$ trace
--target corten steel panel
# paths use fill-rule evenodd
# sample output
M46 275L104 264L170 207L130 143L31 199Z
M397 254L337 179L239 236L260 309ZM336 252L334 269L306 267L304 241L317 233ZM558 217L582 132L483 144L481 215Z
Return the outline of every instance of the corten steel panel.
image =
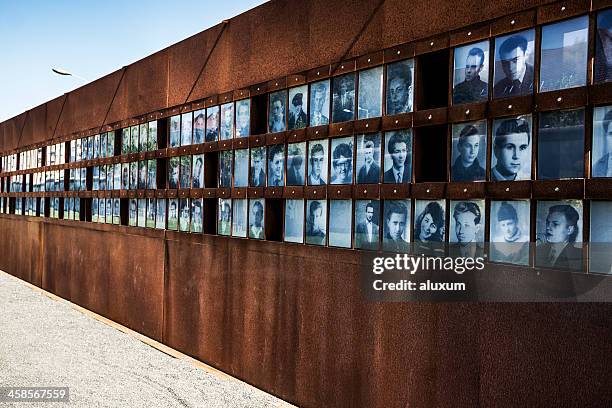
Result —
M0 269L38 286L41 286L41 251L40 238L43 231L43 227L41 223L34 221L24 221L21 217L11 216L3 216L0 220L0 254Z

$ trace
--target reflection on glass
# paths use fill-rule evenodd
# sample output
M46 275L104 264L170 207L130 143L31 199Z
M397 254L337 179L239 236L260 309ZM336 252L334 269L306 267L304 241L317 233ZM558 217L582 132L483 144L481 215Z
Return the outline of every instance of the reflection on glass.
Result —
M229 150L220 152L219 173L219 187L224 188L230 188L232 180L233 151Z
M199 144L205 142L205 130L206 120L205 109L194 111L193 115L194 119L193 120L193 144Z
M146 199L138 199L138 214L137 227L146 227ZM112 206L110 199L107 199L106 208L106 222L109 223L111 222L111 214L112 210L111 210L110 206Z
M220 136L220 140L226 140L230 139L234 137L234 104L232 102L221 105L221 113Z
M236 102L236 138L248 136L250 133L250 99L245 99Z
M495 42L495 56L493 98L502 98L529 95L533 94L534 66L534 56L535 30L529 30L504 36L496 37Z
M130 132L130 128L126 128L122 129L122 146L121 153L123 154L127 154L131 153L131 145ZM94 157L97 157L97 149L94 148Z
M538 179L582 178L584 174L584 109L544 112L540 113L540 121L538 139Z
M180 181L179 188L190 188L191 184L191 156L180 156Z
M175 115L170 118L169 144L170 147L178 147L180 143L180 133L181 129L180 124L180 115ZM132 140L134 140L134 133L132 133ZM132 142L132 146L134 149L134 142Z
M516 264L523 265L528 265L529 261L530 204L529 200L519 200L497 201L491 201L490 234L490 260L497 262Z
M179 171L180 161L179 157L172 157L169 159L168 178L168 189L177 189L179 184Z
M149 124L145 123L139 126L139 152L143 152L147 151L148 138L149 138L148 134L149 128L148 130L148 125Z
M308 88L307 84L302 86L296 87L289 89L289 105L288 130L300 129L307 126L307 116L306 112L308 111Z
M308 144L309 153L308 166L308 185L325 185L327 180L327 140L321 140L319 141L310 141Z
M147 188L150 189L156 189L157 187L157 161L153 159L152 159L148 161L147 169L148 168L147 184Z
M355 200L355 242L354 247L358 249L369 249L373 250L378 249L379 243L379 200Z
M329 203L330 207L329 216L329 246L351 248L352 207L352 200L330 200Z
M266 183L266 147L255 147L251 149L250 179L249 187L264 187Z
M376 184L380 182L380 169L381 161L380 146L381 142L380 133L375 133L371 134L357 135L357 160L356 164L357 172L356 182L359 184Z
M531 129L531 115L524 115L513 118L507 118L495 120L493 124L493 145L491 159L491 181L500 181L527 180L531 178L531 160L532 156Z
M295 200L289 199L285 201L285 212L284 235L284 241L288 242L303 243L304 221L304 200Z
M603 107L598 107L594 108L593 121L593 142L592 177L612 177L612 126L610 126L612 121L612 106L607 106Z
M247 215L247 199L234 199L233 202L232 232L232 237L246 237L247 231L246 225Z
M612 201L591 201L590 226L590 244L589 248L590 266L590 272L612 274Z
M358 119L363 119L381 116L382 108L382 96L383 74L383 67L379 66L371 69L365 70L359 72L358 114Z
M155 198L147 198L146 221L146 227L149 228L154 228L155 226L155 215L156 207ZM117 198L115 203L117 212L119 209L119 203ZM115 217L114 215L113 220L115 223ZM118 216L117 219L118 221Z
M196 233L202 233L203 217L202 207L203 205L203 199L193 199L191 205L191 220L190 231Z
M218 234L221 235L229 236L231 228L232 200L230 199L221 199L220 197L218 208L218 221L217 226Z
M487 122L483 121L464 123L453 125L452 150L452 155L451 180L464 182L473 181L484 181L486 174L485 170L487 149L486 150Z
M284 145L274 145L269 148L268 153L268 186L284 186Z
M148 123L148 145L147 150L151 151L153 150L157 150L158 146L157 141L157 123L156 121L152 121Z
M332 158L332 165L331 184L351 184L353 177L353 137L345 137L343 138L335 138L331 140Z
M166 200L164 199L158 199L157 202L156 217L155 228L158 229L165 229L166 227Z
M306 225L306 243L314 245L325 245L326 240L327 218L327 200L307 200Z
M353 120L355 119L355 73L350 73L337 77L333 78L332 105L332 123L336 123Z
M205 141L210 142L218 140L219 133L220 111L220 106L214 106L206 108L206 126Z
M234 187L247 187L248 185L249 156L249 149L239 149L235 151L234 176ZM235 206L236 209L236 203Z
M269 109L268 132L271 133L285 131L286 129L286 91L280 91L269 94Z
M481 41L481 42L454 48L453 104L475 103L486 101L488 97L489 65L489 41Z
M594 82L597 83L612 81L612 8L598 13L597 22L595 53L594 76Z
M324 80L322 81L316 82L310 85L310 102L311 110L309 118L310 126L329 125L329 117L330 105L329 100L330 84L330 80Z
M265 239L264 219L265 213L265 199L249 199L249 238L256 239Z
M187 198L180 198L179 201L179 231L184 232L188 232L190 224L190 200Z
M537 203L536 246L536 266L550 267L556 269L567 269L577 271L582 271L582 250L581 246L583 218L582 204L581 200L564 200L562 201L541 201Z
M305 171L305 155L306 143L304 142L298 143L288 144L287 161L287 176L286 180L288 186L299 185L304 185Z
M413 94L414 60L410 59L387 65L386 100L386 115L392 115L409 112L412 112L413 102Z
M412 129L406 129L404 130L385 132L385 145L384 172L383 179L384 183L410 183L412 171Z

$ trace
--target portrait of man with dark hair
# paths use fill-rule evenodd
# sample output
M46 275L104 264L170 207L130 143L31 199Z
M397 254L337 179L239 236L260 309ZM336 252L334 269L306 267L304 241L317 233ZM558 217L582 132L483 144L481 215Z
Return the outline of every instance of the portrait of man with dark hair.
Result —
M392 115L409 112L412 112L413 78L413 60L407 60L387 65L386 100L386 115Z
M221 105L221 110L220 137L221 140L228 140L234 138L234 106L233 102L232 102Z
M565 269L577 271L582 270L582 249L574 245L578 242L582 242L579 238L582 223L580 215L582 209L580 206L580 214L577 210L573 205L568 202L550 203L547 209L547 213L544 220L541 218L544 214L545 208L548 203L540 202L538 208L538 224L536 254L536 265L559 269Z
M249 238L258 239L265 239L264 228L264 203L263 199L250 199L249 235Z
M332 123L336 123L353 120L355 119L355 74L352 73L333 78L333 86L332 105L333 109L332 114Z
M232 205L231 199L219 199L219 204L218 209L219 213L218 224L218 234L228 236L230 235L231 227L231 216L232 212L231 203Z
M503 98L533 94L533 81L534 75L533 62L530 65L529 61L533 61L533 56L529 52L529 43L534 41L534 31L531 30L496 39L496 44L501 41L500 45L495 56L496 63L495 70L495 84L493 90L493 94L495 98Z
M284 145L274 145L269 148L268 153L268 187L277 186L284 186Z
M220 152L219 173L219 187L224 188L230 188L232 181L233 155L233 151L229 150Z
M409 209L404 202L397 200L385 201L384 210L384 224L383 249L386 251L398 252L405 253L409 251L409 244L408 240L407 227L409 224Z
M219 113L221 108L218 105L216 106L206 108L206 124L205 141L210 142L218 140L219 134L219 127L220 117Z
M306 228L306 243L314 245L325 245L326 237L326 201L322 200L308 200L307 203Z
M269 96L269 130L268 128L269 133L281 132L286 130L286 113L285 109L286 99L286 91L278 91L280 92L271 93Z
M485 53L481 47L486 48L486 53L488 56L488 42L483 42L472 46L460 47L455 49L455 73L453 95L453 104L475 103L488 100L488 83L480 78L484 70L485 79L488 79L488 62ZM464 49L470 48L464 61L466 65L462 66L463 61L457 59L463 57ZM458 74L462 67L463 81L459 82L461 75Z
M452 229L454 229L449 236L450 243L457 244L451 247L451 257L464 257L475 258L483 255L483 244L484 240L483 233L484 216L483 214L484 202L468 201L453 202L453 220Z
M250 179L249 187L264 187L266 182L266 147L256 147L251 149Z
M236 102L236 138L248 136L250 133L250 99L245 99Z
M197 155L193 157L193 169L192 184L192 188L204 188L204 181L203 177L204 177L203 173L204 167L203 168L204 155Z
M594 119L593 154L593 160L592 177L612 177L612 126L610 126L612 121L612 107L608 106L606 107L599 107L595 108Z
M327 157L325 145L321 142L310 142L310 148L308 169L309 173L308 178L308 185L325 185L327 178Z
M179 201L179 230L183 232L188 232L190 223L190 210L189 199L184 199L180 198Z
M464 182L471 181L483 181L486 175L485 168L480 164L479 156L486 158L486 131L481 127L486 126L486 122L473 124L459 125L461 130L458 136L454 138L453 154L456 158L451 169L451 175L452 181L460 181Z
M362 249L378 249L379 239L378 201L360 200L356 200L355 223L355 248Z
M496 121L494 125L496 127L493 142L491 169L491 181L508 181L530 179L531 175L531 139L530 122L522 117L513 118Z
M193 199L191 209L191 226L190 228L191 232L198 233L202 232L203 219L202 210L202 198L198 199Z
M179 219L178 210L178 199L169 199L168 207L169 205L168 214L168 229L171 230L177 230L178 228L178 217Z
M288 123L288 129L290 130L303 128L307 126L307 116L306 112L304 108L304 102L308 102L304 97L304 92L307 91L307 86L297 88L301 92L296 92L296 88L291 89L289 90L290 106L289 116Z
M380 182L380 134L375 134L373 135L364 135L358 138L358 144L359 148L357 153L359 169L357 175L357 183L362 184L376 184Z
M171 157L169 160L169 166L168 189L177 189L179 184L179 174L180 162L179 157ZM132 164L137 164L133 162Z
M310 100L311 111L310 116L310 126L317 126L329 124L329 80L324 80L311 85Z
M205 113L204 109L194 112L193 131L193 144L200 144L204 142L205 136L205 121L206 123Z
M352 180L353 170L352 166L353 160L353 147L352 138L332 139L333 152L332 155L332 164L333 172L330 184L351 184Z
M304 185L305 160L304 157L305 143L300 143L288 144L287 170L287 174L286 178L288 186L300 185Z
M386 132L387 148L387 153L385 157L385 168L388 169L384 172L383 179L384 183L411 183L412 147L412 137L408 130L398 131Z

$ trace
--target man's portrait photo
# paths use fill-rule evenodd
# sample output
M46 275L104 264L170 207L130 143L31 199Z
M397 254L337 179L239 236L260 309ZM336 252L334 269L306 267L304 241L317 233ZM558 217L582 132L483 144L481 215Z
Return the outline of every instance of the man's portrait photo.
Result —
M539 118L537 179L559 179L580 178L584 177L584 166L585 108L571 110L540 112Z
M266 184L266 147L262 146L263 147L255 147L251 148L250 159L250 166L249 187L264 187Z
M326 241L327 217L327 200L307 200L306 219L306 243L314 245L325 245Z
M236 116L236 138L244 137L250 135L250 99L244 99L235 102Z
M129 199L129 209L128 214L129 226L137 226L138 210L138 203L137 199ZM104 222L105 214L105 199L99 199L99 212L100 222Z
M452 150L452 155L451 180L463 182L478 181L484 181L486 176L485 165L486 167L486 155L487 151L486 146L487 132L486 127L488 122L484 121L458 124L453 125Z
M607 9L598 13L597 18L597 25L595 39L595 57L593 77L595 83L612 82L612 9Z
M170 118L169 133L169 147L178 147L180 144L180 135L181 131L180 120L180 115L175 115ZM132 126L132 152L138 152L138 126ZM101 151L107 150L104 142L104 147L101 146Z
M354 247L358 249L378 249L379 245L379 213L380 209L378 200L355 200L355 236Z
M380 152L381 138L380 133L376 133L372 134L357 135L357 176L356 183L361 184L376 184L380 182L381 167L381 156Z
M353 120L355 119L355 73L350 73L333 78L332 99L332 123L336 123Z
M194 115L193 126L193 144L202 144L205 140L205 128L206 122L205 109L195 111L193 114Z
M488 97L489 65L489 41L483 41L481 42L454 48L453 104L477 103L487 101Z
M274 145L269 147L268 152L268 187L280 186L284 186L284 145L280 144L278 145Z
M358 119L364 119L381 116L382 110L382 97L383 71L383 67L381 66L359 71L358 115Z
M138 161L138 189L145 189L147 186L147 178L148 174L147 165L147 161ZM112 173L107 173L107 184L110 190L112 185L113 180Z
M203 198L197 199L191 199L191 220L190 231L194 233L201 233L203 228Z
M485 220L485 210L484 200L471 200L467 201L451 201L451 205L452 217L450 222L449 243L456 244L451 246L451 255L454 257L464 257L475 258L483 255Z
M348 199L349 200L329 200L329 227L328 242L329 246L349 248L351 247L352 209L352 200Z
M612 177L612 128L611 124L612 120L612 106L605 106L603 107L595 107L593 114L593 134L592 157L592 177Z
M220 107L218 106L214 106L206 108L206 124L205 141L208 142L217 141L219 136L220 111Z
M493 98L503 98L529 95L533 94L535 29L524 31L495 38L495 56Z
M383 179L384 183L411 183L412 167L412 133L411 129L385 132L385 143L384 172Z
M220 126L220 140L228 140L234 138L234 106L233 102L232 102L221 105L220 116L221 121Z
M305 173L305 156L306 142L301 142L299 143L292 143L287 145L287 166L286 181L288 186L304 185Z
M530 207L530 200L518 200L496 201L491 201L490 232L490 261L524 265L528 265L529 261Z
M343 137L341 138L335 138L331 140L332 160L332 165L331 184L352 184L353 176L353 137Z
M183 189L190 188L191 184L191 160L192 156L185 155L180 157L180 179L179 188Z
M287 199L285 202L285 211L284 234L284 241L286 242L303 243L304 223L304 200L300 199Z
M328 163L327 158L327 140L321 140L319 141L310 141L308 144L308 178L308 185L325 185L327 180L327 167Z
M329 119L330 103L329 99L330 87L330 80L323 80L310 84L310 111L309 120L310 126L317 126L329 124Z
M190 145L192 142L192 118L193 112L189 112L181 115L181 130L180 145L183 146ZM140 146L142 147L144 146L143 139L143 135L141 134L140 138ZM142 133L142 128L141 126L141 133Z
M169 230L178 230L178 224L179 212L178 208L179 202L178 204L178 199L168 199L168 217L167 224Z
M383 239L383 250L391 252L398 252L405 253L409 251L410 233L409 235L410 217L410 200L384 200L384 224Z
M193 155L192 186L190 187L197 189L204 188L204 154L198 155Z
M121 180L121 189L124 190L129 190L129 163L122 163Z
M231 188L232 178L233 156L233 151L229 150L227 151L221 151L219 154L219 188Z
M513 118L498 119L493 122L493 144L491 158L491 181L500 181L529 180L531 177L531 166L532 158L531 115L524 115Z
M565 200L561 201L537 201L536 247L536 266L540 266L558 269L564 269L576 271L582 271L582 231L583 219L582 200Z
M180 198L179 201L179 231L184 232L189 232L190 222L190 200L187 198Z
M230 236L231 226L232 204L232 199L226 199L218 198L218 214L217 231L218 235Z
M265 199L249 199L249 238L256 239L265 239L264 217L265 215L264 209L265 209Z
M597 201L591 201L590 216L589 266L590 272L599 273L612 274L612 256L610 255L612 251L612 201Z
M157 187L157 161L153 159L147 161L147 173L148 171L147 180L147 188L150 189L156 189ZM117 185L116 183L115 188ZM114 168L117 169L117 167Z
M394 115L413 111L413 99L414 91L413 87L414 69L414 60L410 59L387 65L386 96L386 115Z
M306 127L308 124L307 116L308 106L308 85L303 85L289 89L289 107L288 130L300 129Z
M243 237L243 238L247 236L247 199L234 199L233 202L232 232L232 237Z
M234 155L235 153L234 162L234 187L248 187L249 156L249 149L236 149Z
M268 128L269 133L281 132L286 130L286 103L287 91L283 90L269 94L269 105Z

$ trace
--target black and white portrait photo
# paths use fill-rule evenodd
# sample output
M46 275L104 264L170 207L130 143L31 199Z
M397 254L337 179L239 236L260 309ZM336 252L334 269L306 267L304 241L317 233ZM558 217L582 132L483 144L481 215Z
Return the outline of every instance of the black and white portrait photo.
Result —
M309 120L310 126L317 126L329 124L330 100L330 80L324 80L310 84L310 109Z
M130 178L129 182L130 186L130 189L137 189L138 187L138 162L134 161L134 162L129 163L130 173ZM177 163L176 182L178 186L178 158L177 160ZM105 179L105 174L100 174L101 179L103 176ZM171 175L170 171L169 173L169 177ZM171 163L170 162L169 167Z
M385 145L384 168L383 179L384 183L410 183L412 174L412 129L385 132Z
M250 157L250 166L249 187L264 187L266 184L266 147L255 147L251 148Z
M533 94L534 78L534 60L535 30L532 29L495 38L495 54L493 98L503 98L520 96Z
M307 200L306 209L306 243L308 244L325 246L327 234L327 200Z
M180 157L180 179L179 188L184 189L190 188L191 184L191 160L192 156L185 155Z
M220 110L219 106L206 107L206 122L205 141L208 142L217 141L219 136Z
M128 223L129 226L137 226L138 212L138 199L129 199ZM100 198L99 203L99 221L104 223L105 211L104 206L105 200Z
M380 217L380 209L378 200L355 200L355 218L354 243L354 247L358 249L369 249L373 250L378 249L379 245Z
M327 140L308 141L308 185L325 185L327 181L328 164L327 153Z
M192 172L192 183L191 188L204 188L204 154L194 155L192 159L192 163L193 167Z
M193 112L189 112L181 115L181 133L180 142L181 146L191 145L192 141L192 128ZM143 147L145 143L142 143L143 137L142 133L140 137L141 143L141 147ZM141 132L143 130L141 126Z
M454 55L453 94L453 104L477 103L486 101L488 97L489 67L489 40L454 48Z
M591 201L590 214L590 243L589 241L590 272L595 273L599 273L612 274L612 201Z
M148 127L147 123L139 124L139 152L144 152L147 150L148 138ZM191 113L187 114L190 118L186 119L185 118L185 122L189 121L189 125L191 125ZM114 139L112 136L112 133L109 132L109 140ZM181 130L181 138L183 138L183 130ZM182 121L182 126L187 126L187 122L183 125ZM109 150L110 152L110 147Z
M220 112L220 140L228 140L234 138L234 104L235 103L232 102L221 105Z
M147 165L147 160L143 160L138 162L138 189L145 189L147 185L147 178L148 174ZM110 185L112 184L112 174L107 173L107 185L109 189L111 189Z
M595 59L593 76L595 83L612 82L612 9L607 9L598 13L597 18L597 25L595 39Z
M186 198L179 198L179 231L184 232L189 232L190 222L190 214L191 210L190 203L190 199Z
M409 251L410 233L409 233L411 223L410 218L411 204L410 200L384 200L383 225L383 250L391 252L400 252L405 253Z
M202 144L205 140L206 115L205 109L201 109L193 112L193 144Z
M177 189L179 184L179 177L180 161L179 157L174 156L169 159L168 164L168 189Z
M586 84L588 42L588 28L589 22L588 15L556 23L542 26L541 59L540 67L539 92L545 92L582 86Z
M306 142L301 142L299 143L291 143L287 145L287 159L286 182L288 186L304 185L305 175L305 169L306 165L305 160Z
M256 239L265 239L265 199L249 199L249 238Z
M351 247L352 212L352 200L329 200L329 227L328 242L329 246L349 248Z
M483 256L485 224L485 205L484 200L467 200L465 201L451 201L450 206L451 216L449 234L449 244L455 244L450 246L451 256L455 257L474 258Z
M342 137L340 138L335 138L331 140L331 145L332 157L331 161L332 165L331 180L330 184L351 184L353 179L353 137Z
M92 212L91 218L91 222L93 223L97 223L98 221L98 208L99 204L98 202L98 198L93 198L92 201L91 213ZM0 204L0 213L4 213L4 207ZM3 198L0 198L0 203L2 203L3 205ZM44 214L44 209L41 209L41 214ZM41 203L44 203L44 200L41 200Z
M158 229L165 229L166 227L166 207L167 201L164 199L157 199L156 202L156 213L155 228Z
M249 149L235 149L234 166L234 187L248 187L249 156Z
M277 145L273 145L268 148L268 187L279 186L284 186L284 145L281 144Z
M557 179L580 178L584 177L584 125L585 111L583 107L579 109L547 112L541 112L539 116L538 153L537 179Z
M392 115L409 112L413 111L413 102L414 64L414 60L410 59L387 65L386 96L386 115Z
M380 133L374 133L370 134L357 135L357 140L356 183L361 184L376 184L380 182L381 168L381 154L380 150L381 144L381 137Z
M113 224L118 225L119 225L121 221L120 212L120 199L118 198L114 198L113 201L113 211L112 209ZM75 219L78 220L80 215L79 216L80 210L80 201L79 199L75 199L75 204L74 208L75 212Z
M487 134L487 123L484 119L483 121L454 124L452 130L452 155L451 180L463 182L476 181L484 181L486 176L486 164L487 150L486 146Z
M148 124L148 137L147 150L150 151L157 150L158 144L157 138L158 136L157 131L158 133L157 121L150 121Z
M595 107L593 114L593 130L592 153L592 177L612 177L612 106L606 106L602 107Z
M156 207L155 198L147 198L146 217L145 226L148 228L155 228L155 219L156 221L155 215ZM113 211L113 223L116 223L115 220L119 221L119 217L115 218L115 210L119 211L119 205L118 201L117 201ZM114 199L117 200L119 199Z
M353 120L355 119L355 73L350 73L333 78L332 99L332 123L336 123Z
M138 215L137 226L140 227L146 227L146 216L147 200L143 198L137 200L138 205L138 209L137 211ZM107 199L106 208L106 222L111 224L112 220L112 206L111 199Z
M358 112L358 119L364 119L381 116L382 112L383 82L383 67L379 66L365 70L359 72Z
M225 199L219 198L218 208L217 231L219 235L230 236L231 226L232 204L232 199Z
M307 116L308 108L308 85L303 85L289 89L289 97L288 99L289 103L288 130L300 129L306 127L308 124Z
M236 116L236 138L244 137L250 135L250 99L244 99L235 102Z
M179 204L178 199L168 199L168 209L167 226L169 230L174 230L174 231L178 230L179 210Z
M565 200L561 201L537 201L536 247L536 266L540 266L557 269L564 269L576 271L582 271L582 243L583 209L581 200Z
M289 200L285 200L285 211L284 234L284 241L286 242L303 243L304 223L304 200L287 199Z
M221 151L219 154L219 188L230 188L232 181L233 155L233 151L228 150L226 151Z
M235 237L247 237L247 199L234 199L233 202L232 230L231 236Z
M528 265L529 261L530 205L530 200L515 200L499 201L491 200L490 225L490 248L489 257L491 261L523 265Z
M511 118L498 119L493 122L493 129L492 134L493 142L491 158L491 181L500 181L529 180L531 176L532 148L532 125L531 115L522 115L517 117Z
M269 105L268 128L269 133L281 132L286 130L286 106L287 90L273 92L269 96Z
M194 233L201 233L203 229L203 198L197 199L191 199L191 218L190 231Z
M121 141L122 140L121 154L127 154L131 153L131 145L130 132L130 128L123 128L122 131ZM97 158L98 154L99 148L94 147L94 151L93 158ZM76 153L72 152L71 153L71 157L74 157L76 156ZM72 162L74 160L71 158ZM99 139L99 135L95 135L98 136Z
M178 147L180 144L181 129L180 122L180 115L175 115L170 118L169 133L169 147ZM134 126L132 129L132 152L138 152L138 127Z

